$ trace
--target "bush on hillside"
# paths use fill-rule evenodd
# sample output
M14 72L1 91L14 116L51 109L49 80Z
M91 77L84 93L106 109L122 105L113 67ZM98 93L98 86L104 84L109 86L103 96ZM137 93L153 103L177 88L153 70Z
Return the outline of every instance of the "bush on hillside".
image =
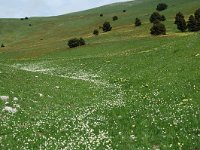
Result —
M166 30L165 25L158 21L154 23L152 28L150 30L152 35L165 35L166 34Z
M118 20L118 17L117 16L113 16L112 20L113 18L113 22L114 21Z
M153 12L151 16L150 17L150 22L153 23L159 21L165 21L166 19L164 15L161 15L157 12Z
M166 19L167 18L163 15L161 15L161 20L159 21L165 21Z
M96 28L93 32L94 35L99 35L99 32Z
M126 10L123 10L123 12L126 12Z
M184 18L184 15L180 12L179 11L176 15L174 24L175 23L177 25L177 29L181 31L181 32L185 32L187 29L187 24Z
M175 17L175 21L174 24L176 24L180 21L178 20L184 19L184 15L180 12L178 12Z
M80 38L79 41L79 46L82 46L86 44L85 40L82 38Z
M107 32L112 30L112 28L109 22L104 22L103 27L102 28L104 32Z
M135 21L135 26L137 27L142 25L140 24L142 24L140 19L138 18L136 18Z
M103 17L103 14L100 14L100 17Z
M195 18L196 20L200 20L200 8L196 10L194 14L195 14Z
M28 20L30 18L26 17L25 16L25 20Z
M157 6L156 10L158 11L162 11L168 8L168 5L165 3L159 3Z
M72 48L84 45L86 44L84 40L85 39L79 38L81 39L75 38L71 39L68 41L68 45L71 49Z
M193 32L198 31L197 26L197 22L194 16L192 14L189 18L187 25L188 29L188 31Z
M194 14L195 16L196 24L197 28L196 26L198 32L199 30L200 32L200 8L196 10Z
M71 39L68 41L68 46L71 48L78 47L79 45L79 39L75 38Z
M1 44L2 49L4 47L6 46L3 44Z

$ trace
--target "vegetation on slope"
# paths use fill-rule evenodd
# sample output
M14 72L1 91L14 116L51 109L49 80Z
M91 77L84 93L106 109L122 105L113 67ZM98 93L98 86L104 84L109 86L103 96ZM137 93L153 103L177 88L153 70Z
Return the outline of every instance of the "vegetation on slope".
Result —
M176 13L181 11L187 19L198 7L198 2L194 0L169 0L165 1L169 8L161 12L167 19L164 23L168 32L166 36L154 37L149 34L151 26L149 19L151 13L155 11L156 7L160 0L137 0L135 1L110 5L86 11L56 17L42 18L30 18L26 20L14 19L0 19L1 31L0 41L7 46L0 49L0 125L0 149L122 149L164 149L168 150L181 149L199 149L199 131L200 105L199 101L200 93L200 71L200 52L199 33L181 32L177 30L174 20ZM83 37L89 45L78 47L72 50L68 49L66 41L74 37ZM98 36L93 35L92 30L102 25L106 21L112 22L112 31L103 33ZM134 20L137 16L142 22L142 26L134 28ZM116 16L120 17L118 21L113 22L111 17ZM102 18L98 15L102 13Z

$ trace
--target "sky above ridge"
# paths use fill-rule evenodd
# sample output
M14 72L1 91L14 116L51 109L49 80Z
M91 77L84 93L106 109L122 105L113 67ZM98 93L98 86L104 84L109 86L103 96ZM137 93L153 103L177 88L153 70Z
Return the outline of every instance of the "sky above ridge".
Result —
M29 17L32 16L54 16L68 13L73 12L84 10L100 6L107 4L118 2L127 1L125 0L0 0L1 3L0 8L0 18L19 18L27 16Z

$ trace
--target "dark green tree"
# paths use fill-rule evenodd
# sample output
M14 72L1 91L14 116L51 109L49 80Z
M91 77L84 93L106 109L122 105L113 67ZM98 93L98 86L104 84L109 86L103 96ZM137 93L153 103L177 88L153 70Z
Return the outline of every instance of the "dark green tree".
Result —
M79 45L79 39L75 38L71 39L68 41L68 46L71 48L78 47Z
M184 19L184 15L180 12L178 12L175 17L175 21L174 24L176 24L180 21L178 20Z
M94 35L99 35L99 32L96 28L93 32Z
M118 17L117 16L113 16L112 20L113 18L113 22L114 21L118 20Z
M103 17L103 14L100 14L100 17Z
M196 10L194 14L195 14L195 18L196 20L200 20L200 8Z
M195 16L196 21L196 25L197 31L200 31L200 8L196 10L194 14Z
M165 25L158 21L156 22L155 22L150 30L152 32L149 32L153 35L165 35L166 34L166 30Z
M77 39L79 38L72 38L74 39L70 39L68 42L68 46L71 48L72 48L84 45L86 44L84 39L83 38Z
M135 21L135 26L137 27L142 25L140 24L142 24L140 19L138 18L136 18Z
M126 12L126 10L123 10L123 12Z
M187 22L188 31L193 32L197 31L197 22L194 16L192 14L189 18L188 23Z
M1 44L2 49L4 47L6 46L3 44Z
M112 28L109 22L106 21L106 23L105 21L102 28L104 32L107 32L112 30Z
M177 25L177 29L181 31L181 32L185 32L187 29L187 24L184 18L184 15L180 12L179 11L176 15L174 24L175 23Z
M165 21L166 19L167 18L163 15L162 14L160 22L161 21Z
M159 21L165 21L166 19L164 15L161 15L157 12L153 12L151 16L150 17L150 22L153 23Z
M80 38L79 41L79 46L82 46L86 44L85 40L82 38Z
M162 11L168 8L168 5L165 3L159 3L157 6L156 10L158 11Z

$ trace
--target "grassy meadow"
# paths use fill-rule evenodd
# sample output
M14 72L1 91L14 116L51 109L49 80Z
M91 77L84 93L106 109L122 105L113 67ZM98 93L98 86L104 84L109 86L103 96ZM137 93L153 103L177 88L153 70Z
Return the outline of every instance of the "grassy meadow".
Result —
M67 150L145 150L200 150L200 47L200 33L179 32L174 24L174 16L179 10L185 15L186 19L200 6L198 0L165 0L169 8L162 12L167 19L164 23L167 29L167 35L154 37L150 35L150 28L149 17L161 0L136 0L134 1L113 4L80 12L60 16L41 18L31 18L27 20L13 19L0 19L0 44L4 43L5 47L0 49L0 150L7 150L43 149L52 150L62 149ZM72 37L83 37L86 41L87 45L72 49L68 49L67 42ZM98 29L105 21L109 21L113 27L112 31L107 33L100 32L99 36L92 35L93 29ZM143 22L141 27L134 27L134 20L137 16ZM114 22L111 18L116 14L120 19ZM123 13L124 8L127 12ZM101 12L104 16L100 17Z

